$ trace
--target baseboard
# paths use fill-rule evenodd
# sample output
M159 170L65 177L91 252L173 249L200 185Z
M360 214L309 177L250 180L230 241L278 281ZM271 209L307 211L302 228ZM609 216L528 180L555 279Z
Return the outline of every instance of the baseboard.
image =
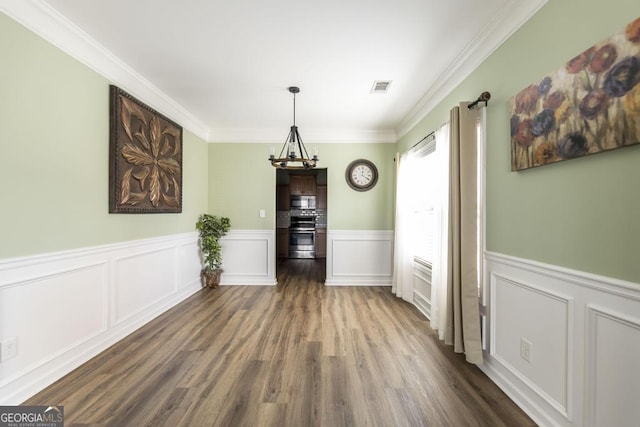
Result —
M414 291L413 296L413 305L424 315L430 320L431 318L431 304L430 299L423 295L418 291Z
M16 339L18 343L18 354L0 365L0 405L15 405L19 404L161 314L200 290L200 263L196 233L187 233L33 256L0 260L0 299L3 303L3 313L9 321L0 326L0 340Z
M640 407L629 402L640 402L640 388L628 386L640 382L640 373L637 368L637 354L640 348L640 284L625 281L506 255L489 252L485 254L486 265L484 294L488 303L487 312L489 350L485 352L485 362L481 369L538 424L545 426L561 426L634 425L640 416ZM520 345L523 339L530 342L532 350L528 361L523 358Z
M349 280L341 279L329 279L325 281L325 286L346 287L391 287L392 283L386 280L375 281L370 279L364 279L360 280L354 279Z

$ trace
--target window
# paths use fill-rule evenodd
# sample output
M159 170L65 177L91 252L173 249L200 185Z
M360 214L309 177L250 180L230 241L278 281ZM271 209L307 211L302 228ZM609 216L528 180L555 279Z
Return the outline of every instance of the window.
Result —
M436 194L438 183L437 175L438 167L435 154L437 141L433 140L415 154L415 160L412 165L411 192L413 194L412 219L415 240L414 247L414 256L418 262L424 263L430 266L434 261L435 253L434 249L436 218Z

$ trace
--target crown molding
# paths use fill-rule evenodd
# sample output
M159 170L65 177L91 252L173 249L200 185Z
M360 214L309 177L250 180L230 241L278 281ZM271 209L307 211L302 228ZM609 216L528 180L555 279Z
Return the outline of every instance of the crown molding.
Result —
M41 37L115 84L130 93L201 138L206 140L209 132L208 127L140 74L122 61L107 49L92 38L73 23L42 0L0 0L0 10L10 17Z
M116 56L43 0L0 0L0 10L4 13L30 30L110 81L162 113L207 142L240 142L279 143L284 141L287 129L211 129L139 73ZM342 142L395 143L397 139L395 130L311 130L305 131L305 142L325 143Z
M382 130L327 129L300 128L301 136L305 144L320 143L396 143L397 139L395 131L390 129ZM288 134L288 128L277 128L260 129L238 128L236 129L212 129L207 138L208 142L217 143L244 143L248 142L261 143L283 144Z
M440 75L435 82L410 111L397 128L396 132L398 139L404 136L433 110L440 102L460 84L478 67L501 45L516 31L534 15L549 0L534 0L522 1L512 0L493 20L485 26L475 39L470 42L450 65Z
M0 0L0 10L27 28L107 79L167 116L207 142L247 142L270 143L282 142L287 129L211 129L140 74L117 57L43 0ZM530 0L526 2L511 0L509 5L464 49L411 110L396 129L372 130L327 130L303 129L305 142L318 143L357 142L378 143L395 143L418 123L512 34L542 7L549 0Z

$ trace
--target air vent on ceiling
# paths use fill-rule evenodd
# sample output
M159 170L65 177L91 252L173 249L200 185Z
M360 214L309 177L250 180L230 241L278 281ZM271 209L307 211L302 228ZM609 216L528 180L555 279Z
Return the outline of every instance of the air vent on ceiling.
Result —
M373 88L372 86L371 93L374 94L383 94L387 93L391 84L391 80L381 80L377 81L374 81Z

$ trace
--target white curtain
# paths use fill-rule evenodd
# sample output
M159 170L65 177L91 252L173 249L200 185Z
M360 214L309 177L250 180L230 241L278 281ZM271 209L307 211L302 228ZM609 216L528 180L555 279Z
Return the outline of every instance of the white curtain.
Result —
M434 248L435 255L432 267L431 306L431 315L430 324L432 328L437 331L440 341L445 339L445 326L447 322L447 279L448 249L449 181L449 151L450 125L447 123L435 132L435 139L437 147L435 154L437 163L440 167L437 172L437 181L441 183L436 194L435 206L436 224Z
M413 252L411 234L412 229L411 222L412 217L411 200L410 170L415 159L414 153L411 151L401 155L396 155L396 200L395 223L394 250L394 265L392 287L392 292L398 297L402 298L407 301L412 302L413 298Z

